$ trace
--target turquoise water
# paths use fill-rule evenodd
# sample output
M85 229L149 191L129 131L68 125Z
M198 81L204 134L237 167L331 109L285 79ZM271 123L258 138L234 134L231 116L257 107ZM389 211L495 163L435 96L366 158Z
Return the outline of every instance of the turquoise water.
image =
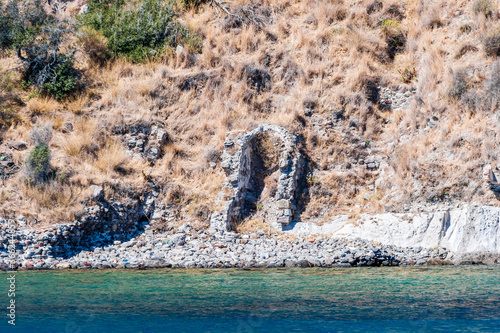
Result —
M70 332L74 333L95 332L340 332L500 332L500 267L459 267L315 269L213 270L110 270L21 272L17 274L16 327L7 324L6 309L0 323L0 332ZM7 293L8 283L1 282L4 287L2 308L8 305ZM7 273L0 273L1 280L6 282Z

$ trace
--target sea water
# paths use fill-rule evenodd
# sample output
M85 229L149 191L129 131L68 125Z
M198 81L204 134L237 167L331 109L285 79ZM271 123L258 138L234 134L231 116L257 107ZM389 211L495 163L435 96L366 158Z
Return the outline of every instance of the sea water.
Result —
M321 268L244 270L228 269L171 270L167 269L149 270L90 270L28 271L18 272L16 278L16 326L8 324L8 273L0 273L3 315L0 320L0 332L34 332L39 333L70 332L74 333L95 332L305 332L500 332L500 266L463 266L459 267L413 267L326 269Z

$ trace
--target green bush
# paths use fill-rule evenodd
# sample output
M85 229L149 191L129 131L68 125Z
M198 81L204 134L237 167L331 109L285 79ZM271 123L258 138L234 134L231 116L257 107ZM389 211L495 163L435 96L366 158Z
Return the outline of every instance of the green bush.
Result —
M13 43L13 24L12 19L9 14L8 16L5 12L5 6L4 4L0 2L0 48L3 49L9 48Z
M3 49L22 46L27 40L32 39L42 30L44 25L52 19L51 15L47 15L43 9L44 2L41 0L25 1L15 0L11 0L5 3L0 0L0 47Z
M107 46L112 55L116 57L124 57L136 63L143 62L149 59L155 59L161 56L166 47L174 47L181 43L189 45L196 51L200 51L200 41L195 35L176 21L173 1L153 0L146 0L133 4L125 4L124 1L94 0L89 3L87 12L79 17L80 23L96 30L107 38Z
M32 149L26 161L26 168L28 172L28 182L35 184L43 183L47 182L50 169L50 151L48 145L44 143L39 143Z
M78 74L74 68L71 59L69 59L66 61L61 63L54 68L55 74L55 78L45 83L41 88L41 92L54 97L59 100L64 98L75 90L77 85L77 78Z
M26 182L32 185L42 184L47 182L50 178L50 150L49 145L52 135L52 130L50 122L43 127L38 127L34 128L31 134L31 140L35 147L30 152L25 162Z

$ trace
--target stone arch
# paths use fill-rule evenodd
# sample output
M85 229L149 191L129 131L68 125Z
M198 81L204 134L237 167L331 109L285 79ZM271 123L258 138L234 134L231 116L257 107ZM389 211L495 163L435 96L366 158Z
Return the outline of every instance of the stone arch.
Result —
M245 204L249 201L254 200L250 195L255 196L255 191L259 191L256 181L255 166L255 141L262 133L266 132L278 138L282 142L279 158L279 175L276 192L274 196L274 207L270 207L273 213L270 221L277 229L291 222L295 208L295 202L298 182L302 174L304 162L298 146L299 140L298 136L289 132L281 127L274 125L262 124L252 131L240 133L229 132L226 136L221 166L225 171L230 181L223 184L223 189L219 194L218 203L224 202L223 209L212 214L210 228L212 232L234 230L235 224L247 215Z

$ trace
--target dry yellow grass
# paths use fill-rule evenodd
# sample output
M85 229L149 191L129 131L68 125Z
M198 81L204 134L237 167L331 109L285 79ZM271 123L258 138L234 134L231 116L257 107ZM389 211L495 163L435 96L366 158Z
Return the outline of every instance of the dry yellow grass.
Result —
M88 95L84 94L71 99L71 100L67 102L66 107L68 110L77 115L81 114L83 109L88 102Z
M97 158L94 163L95 167L99 169L106 174L110 173L124 167L127 163L128 159L130 158L125 151L122 145L118 142L110 139L106 143L104 147L99 150L97 154Z
M79 189L75 189L74 187L65 185L61 185L54 183L50 183L43 186L36 186L24 185L24 194L36 202L39 207L48 208L67 208L71 206L76 202L77 202L77 198L80 193Z
M60 147L67 155L72 156L77 156L85 150L89 152L97 149L91 146L97 146L99 137L99 127L94 119L82 119L75 123L74 131L62 138L61 137Z
M236 229L238 233L242 233L243 234L252 232L263 231L267 233L267 234L271 234L272 230L270 224L266 223L263 218L257 216L253 216L250 218L248 218L236 225Z
M35 115L40 115L49 113L57 111L60 107L60 104L55 99L48 97L36 97L30 99L27 104L27 107L30 112Z
M14 211L19 215L23 215L28 219L28 224L34 227L39 227L61 222L67 223L73 221L76 215L82 211L83 207L81 203L82 197L82 192L80 188L67 184L62 184L54 182L47 184L42 187L34 187L25 184L19 176L14 179L18 185L17 190L2 188L0 195L7 200L0 200L0 210L3 216L12 216L10 212Z

